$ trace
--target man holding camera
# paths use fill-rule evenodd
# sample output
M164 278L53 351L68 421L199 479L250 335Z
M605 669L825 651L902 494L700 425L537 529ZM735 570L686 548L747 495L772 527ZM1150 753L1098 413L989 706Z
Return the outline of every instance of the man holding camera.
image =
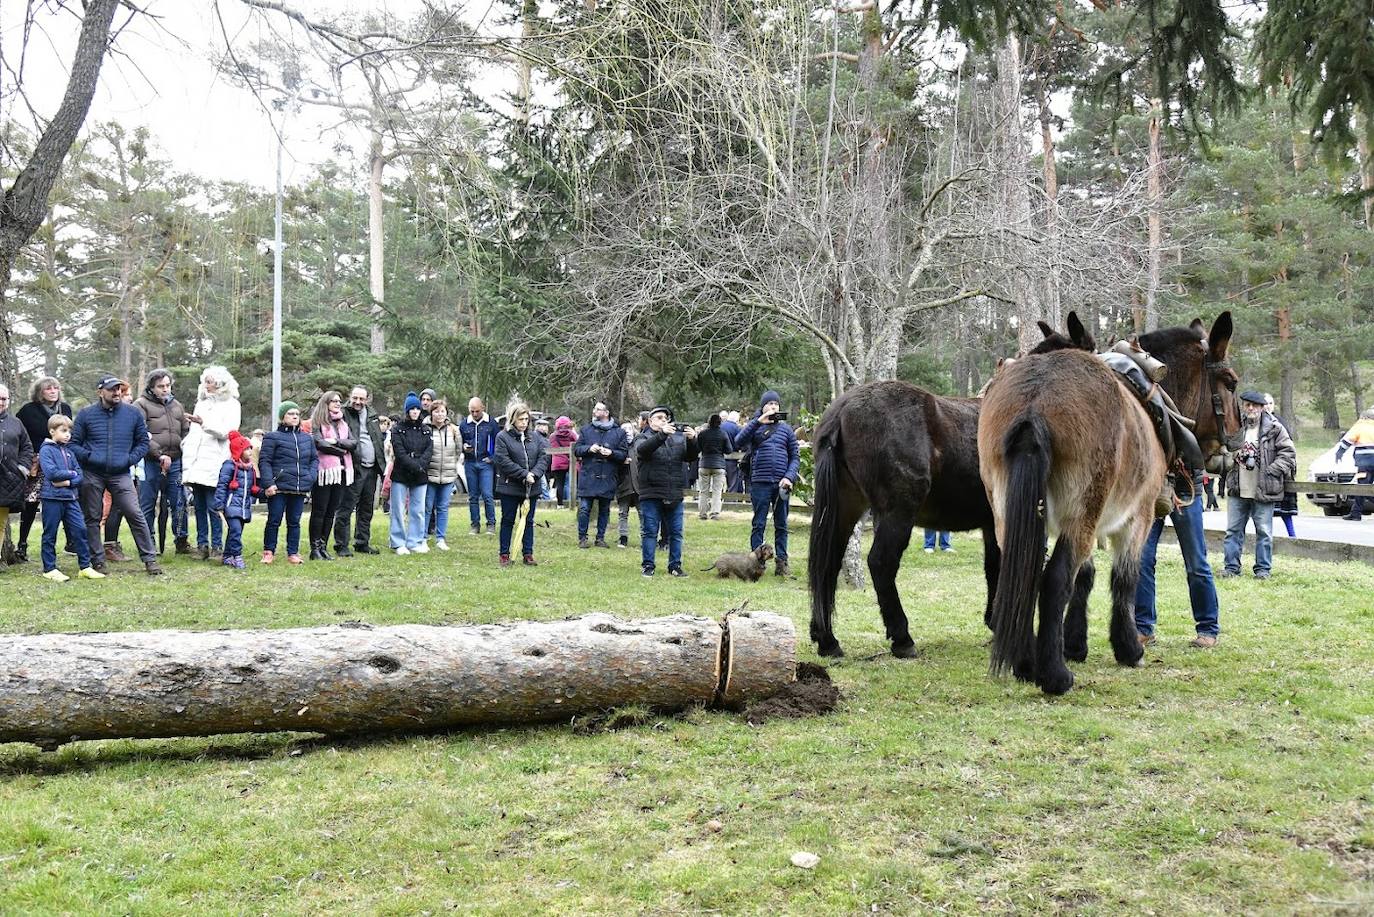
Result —
M1296 451L1288 432L1272 415L1265 412L1263 394L1256 391L1242 392L1243 426L1239 447L1234 453L1234 463L1226 478L1228 524L1224 547L1223 579L1240 575L1241 554L1247 521L1253 521L1256 534L1254 577L1261 580L1269 578L1272 564L1272 522L1275 505L1283 499L1285 480L1296 475Z
M695 462L699 455L699 445L693 427L674 423L671 408L657 405L650 411L647 428L635 439L634 450L637 460L638 507L640 512L642 576L654 576L657 544L661 523L666 530L668 541L668 573L676 577L687 576L682 568L684 493L686 486L685 462Z
M763 543L769 512L773 514L775 560L775 575L790 576L788 560L788 520L791 490L799 472L800 456L799 446L794 430L786 420L788 414L780 411L780 395L770 390L762 394L760 412L742 428L735 439L735 445L750 454L749 491L753 508L753 517L750 540L751 550L757 550Z

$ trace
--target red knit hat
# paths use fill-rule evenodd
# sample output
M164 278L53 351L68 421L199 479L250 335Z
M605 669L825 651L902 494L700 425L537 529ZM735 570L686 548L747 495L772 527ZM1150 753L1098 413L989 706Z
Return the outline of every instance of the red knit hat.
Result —
M243 452L247 449L251 449L253 443L238 431L234 430L229 433L229 446L232 459L236 462L242 462Z

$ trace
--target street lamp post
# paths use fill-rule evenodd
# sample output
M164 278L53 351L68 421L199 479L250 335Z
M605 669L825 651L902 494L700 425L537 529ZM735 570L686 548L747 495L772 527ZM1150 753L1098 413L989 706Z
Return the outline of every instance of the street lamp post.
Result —
M275 418L282 399L282 274L283 248L283 200L282 167L284 144L284 129L285 123L283 118L282 130L277 131L278 137L276 171L274 245L273 310L272 391L271 418ZM284 103L277 107L284 110Z

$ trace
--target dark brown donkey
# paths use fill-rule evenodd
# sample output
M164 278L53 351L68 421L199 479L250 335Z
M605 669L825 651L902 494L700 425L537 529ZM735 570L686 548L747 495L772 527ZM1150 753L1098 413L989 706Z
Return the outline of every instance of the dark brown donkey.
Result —
M984 530L984 569L990 601L996 590L999 554L992 530L993 518L978 471L977 442L979 399L941 397L904 382L888 381L862 385L845 392L829 406L814 432L814 504L808 564L812 609L810 634L822 656L843 656L843 651L833 632L833 617L837 582L848 540L863 512L872 507L875 528L867 561L892 653L901 658L917 655L896 585L897 571L915 525L949 531ZM1045 338L1035 352L1076 348L1091 351L1095 343L1075 314L1069 313L1067 337L1040 323Z
M1141 656L1133 615L1141 549L1154 518L1153 504L1166 472L1164 454L1145 411L1109 368L1089 354L1069 353L1028 357L1000 370L985 395L979 422L980 469L994 515L996 535L1002 554L997 593L991 605L992 668L1034 681L1048 694L1062 694L1073 685L1073 676L1064 663L1066 648L1073 658L1086 657L1086 597L1091 588L1091 552L1100 537L1108 542L1112 552L1110 641L1118 662L1135 666ZM1202 448L1219 450L1217 429L1225 430L1234 376L1224 362L1232 327L1228 312L1216 321L1210 346L1197 321L1188 329L1170 329L1171 337L1141 341L1180 377L1175 398L1189 415L1212 407L1210 424L1197 423ZM1064 611L1072 591L1076 593L1069 617L1081 616L1083 646L1066 645ZM1056 542L1047 563L1044 554L1048 537ZM1200 364L1200 374L1190 374L1194 362ZM1187 391L1190 376L1198 387ZM1038 598L1038 633L1034 618Z

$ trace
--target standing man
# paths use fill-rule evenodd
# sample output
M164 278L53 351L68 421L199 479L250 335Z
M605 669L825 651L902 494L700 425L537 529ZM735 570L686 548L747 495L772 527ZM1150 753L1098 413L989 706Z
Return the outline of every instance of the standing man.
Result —
M356 385L351 389L348 402L344 409L344 418L357 445L354 455L354 476L351 485L345 489L335 522L333 538L336 555L347 557L354 554L375 555L380 551L370 545L371 527L382 463L384 439L378 417L370 408L372 398L366 386ZM352 533L353 550L349 551L350 527L356 512L356 525Z
M750 541L751 550L757 550L763 543L770 508L773 515L775 559L775 575L790 576L788 560L788 520L791 490L799 472L800 450L794 430L786 421L778 418L781 397L772 390L762 393L759 413L743 427L735 441L736 445L750 452L750 472L749 491L753 508L753 518Z
M487 535L494 534L496 530L494 495L494 459L496 438L500 431L499 425L487 415L482 398L473 395L468 404L469 413L459 425L463 446L465 475L470 509L470 532L475 535L481 533L481 507L485 507Z
M610 504L616 497L620 471L628 454L628 443L622 430L612 418L606 403L598 401L593 408L593 420L582 429L573 448L574 454L582 462L577 479L577 492L579 503L577 523L579 548L587 548L591 509L594 502L598 503L597 525L595 546L601 548L610 547L605 539L610 513Z
M1264 412L1264 394L1252 390L1242 393L1243 424L1240 447L1234 453L1235 463L1226 477L1228 527L1224 545L1223 579L1240 575L1241 556L1247 521L1253 521L1256 535L1254 573L1256 579L1264 580L1270 577L1272 562L1272 523L1275 505L1283 499L1285 480L1296 475L1296 452L1288 432L1272 415Z
M192 554L188 539L188 527L182 478L182 440L189 432L191 422L200 423L200 418L185 411L184 406L172 395L173 379L167 369L159 368L149 373L145 381L145 389L134 405L143 414L150 438L149 450L144 459L144 482L139 493L139 501L146 524L151 532L155 526L159 495L165 501L173 530L176 555Z
M634 449L637 459L637 481L641 527L642 576L653 577L655 570L656 551L660 529L666 530L668 545L668 573L676 577L687 576L682 567L683 535L683 502L686 485L685 462L693 462L700 456L695 430L689 426L677 431L670 407L657 405L650 411L647 428L636 439Z
M138 502L129 469L144 458L149 449L148 428L140 411L122 400L121 391L126 385L114 375L103 374L98 384L97 401L79 412L75 420L71 448L83 470L80 494L93 566L100 573L107 572L101 529L104 494L110 492L112 513L117 509L127 518L146 571L151 576L162 575L151 533Z
M1179 497L1170 516L1185 566L1191 610L1194 618L1196 635L1189 644L1196 648L1209 649L1216 646L1219 636L1219 604L1212 569L1208 561L1203 520L1202 471L1197 469L1193 474L1192 493L1186 492L1187 483L1181 474L1175 477L1175 487ZM1164 525L1164 518L1156 518L1142 551L1139 577L1135 597L1135 620L1141 646L1150 646L1156 642L1156 561L1158 544Z
M10 411L10 391L7 386L0 384L0 546L6 540L8 533L8 523L11 512L21 510L26 494L33 465L34 449L28 432L23 425ZM0 556L0 569L5 565L5 560Z

